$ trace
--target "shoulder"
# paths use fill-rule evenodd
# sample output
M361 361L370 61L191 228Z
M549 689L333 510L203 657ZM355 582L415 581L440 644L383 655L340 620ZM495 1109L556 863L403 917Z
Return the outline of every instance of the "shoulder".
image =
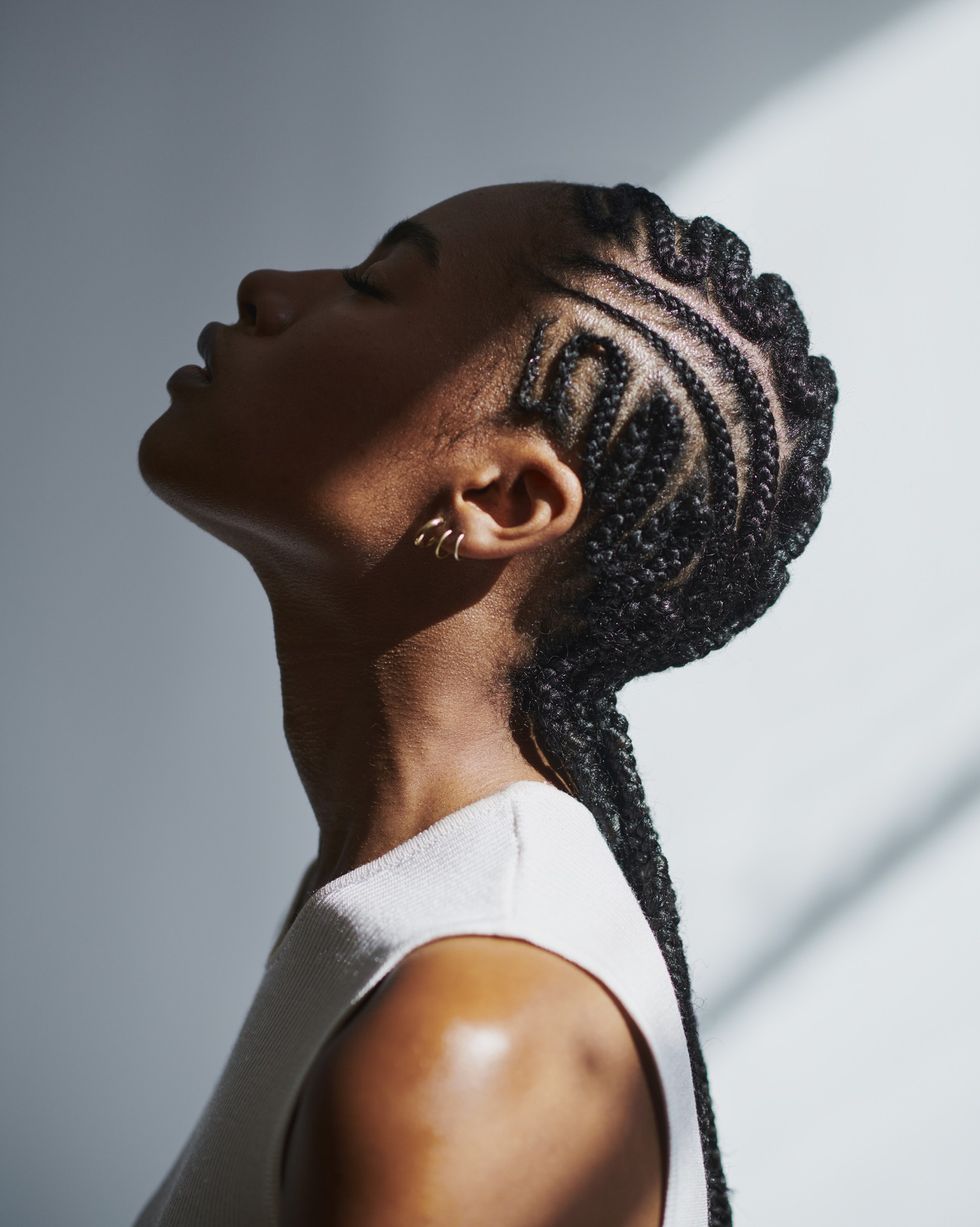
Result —
M561 1224L618 1223L612 1203L639 1181L647 1198L661 1196L660 1137L633 1026L615 997L584 969L552 952L518 939L465 935L432 941L409 952L317 1059L304 1086L284 1171L284 1227L380 1227L391 1222L482 1223L511 1227L541 1220ZM596 1199L595 1218L582 1217L589 1195Z

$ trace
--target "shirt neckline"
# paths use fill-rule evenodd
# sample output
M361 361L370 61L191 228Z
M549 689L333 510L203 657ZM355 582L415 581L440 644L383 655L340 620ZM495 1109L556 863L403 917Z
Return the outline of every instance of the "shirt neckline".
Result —
M287 940L304 916L319 903L349 886L356 884L400 863L438 840L444 831L474 816L506 805L514 795L528 789L533 791L543 789L577 805L582 803L554 784L543 780L520 779L511 782L442 816L426 827L370 860L339 875L307 895L293 911L267 958L265 966L268 971L281 952ZM305 869L295 894L301 895L318 858L314 857Z

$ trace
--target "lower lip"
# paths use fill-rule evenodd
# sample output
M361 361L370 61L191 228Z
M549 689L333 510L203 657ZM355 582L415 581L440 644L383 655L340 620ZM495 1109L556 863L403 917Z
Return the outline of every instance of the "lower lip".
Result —
M175 385L192 384L207 384L211 382L204 368L196 365L185 365L174 371L167 381L166 388L169 392Z

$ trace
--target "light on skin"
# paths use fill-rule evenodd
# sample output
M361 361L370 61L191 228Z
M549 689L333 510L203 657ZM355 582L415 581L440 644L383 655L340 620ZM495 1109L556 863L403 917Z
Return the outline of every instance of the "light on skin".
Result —
M514 625L518 603L580 513L583 495L578 475L543 432L486 426L516 382L533 319L513 277L513 258L534 262L544 235L554 232L555 186L528 182L465 191L411 216L434 236L439 250L410 226L353 265L384 297L350 287L340 268L251 271L238 287L238 320L209 327L213 377L210 383L185 374L169 381L170 403L141 438L137 463L149 488L182 515L243 554L269 597L281 680L285 736L319 828L318 862L311 889L387 851L449 813L518 779L558 782L532 743L511 731L501 672L526 646ZM458 561L412 545L423 523L439 512L462 538Z

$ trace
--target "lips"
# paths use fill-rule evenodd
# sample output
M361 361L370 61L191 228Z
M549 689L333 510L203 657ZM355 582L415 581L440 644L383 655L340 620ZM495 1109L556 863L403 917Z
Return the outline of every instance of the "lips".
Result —
M208 380L213 380L214 376L213 355L215 334L221 326L217 321L211 321L203 328L197 340L197 350L204 362L204 370Z
M173 392L174 388L186 384L208 385L211 381L205 369L196 365L185 365L174 371L168 379L166 385L167 392Z

